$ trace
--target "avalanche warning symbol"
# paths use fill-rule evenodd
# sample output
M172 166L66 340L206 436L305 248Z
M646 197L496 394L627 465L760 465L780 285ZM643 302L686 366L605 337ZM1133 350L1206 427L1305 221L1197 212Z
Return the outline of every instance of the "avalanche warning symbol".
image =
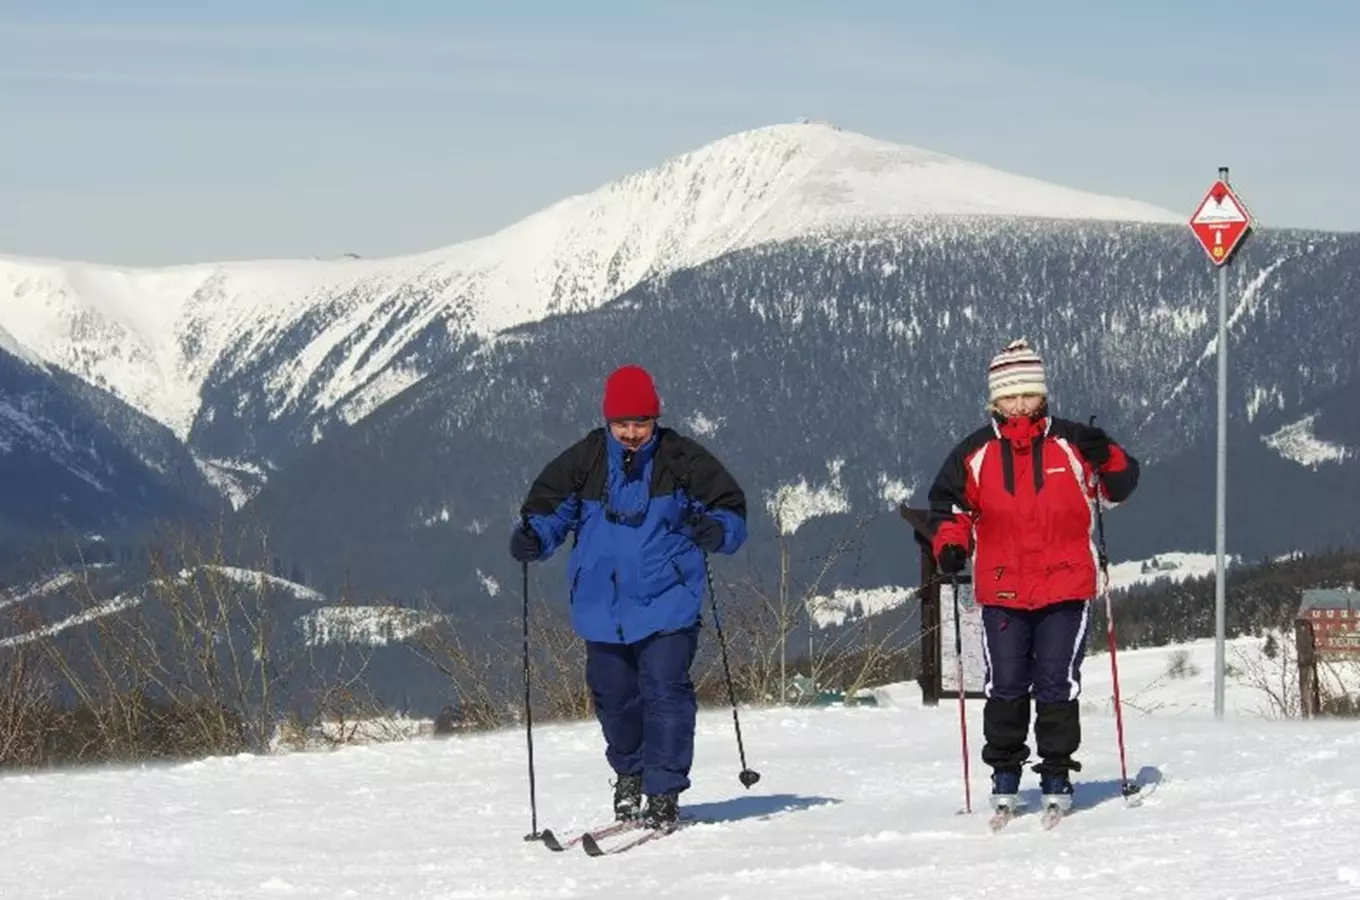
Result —
M1194 235L1215 265L1221 265L1227 262L1239 247L1251 228L1252 220L1243 203L1226 182L1217 179L1206 194L1189 223Z

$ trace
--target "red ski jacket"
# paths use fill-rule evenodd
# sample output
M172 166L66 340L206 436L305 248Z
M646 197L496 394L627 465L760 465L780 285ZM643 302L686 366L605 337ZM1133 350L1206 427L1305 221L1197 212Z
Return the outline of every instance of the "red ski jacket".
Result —
M1108 457L1098 469L1085 458L1078 446L1104 435L1100 430L1062 418L997 420L967 437L950 452L929 492L934 553L937 559L946 545L957 544L970 554L975 600L981 604L1033 609L1068 600L1094 598L1098 592L1098 559L1096 542L1095 494L1098 484L1105 509L1124 501L1135 489L1140 469L1136 460L1112 440L1108 444Z

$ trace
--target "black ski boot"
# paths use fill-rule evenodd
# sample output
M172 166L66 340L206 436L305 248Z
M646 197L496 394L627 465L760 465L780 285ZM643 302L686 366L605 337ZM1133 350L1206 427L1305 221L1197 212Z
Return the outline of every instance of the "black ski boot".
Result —
M642 803L642 774L620 775L614 785L614 794L613 805L616 821L625 821L635 819L639 814Z
M645 825L650 828L673 828L678 822L678 793L673 793L648 796L648 805L642 817Z

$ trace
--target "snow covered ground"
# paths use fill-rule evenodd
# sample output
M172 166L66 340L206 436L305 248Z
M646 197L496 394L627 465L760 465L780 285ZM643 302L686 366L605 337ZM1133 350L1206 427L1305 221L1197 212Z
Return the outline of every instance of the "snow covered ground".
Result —
M1114 720L1108 713L1108 659L1096 656L1088 667L1085 767L1079 781L1079 811L1052 833L1042 832L1030 817L993 836L985 826L986 772L972 764L973 814L964 816L957 706L923 707L911 685L883 690L879 707L744 711L741 720L750 765L764 776L750 792L741 787L730 711L702 713L689 812L709 821L620 856L592 859L577 851L557 855L522 839L529 827L523 731L357 747L326 753L224 758L186 764L3 777L1 896L31 898L568 898L584 897L805 898L957 898L1018 897L1335 898L1360 896L1360 867L1353 840L1360 823L1360 729L1351 721L1271 721L1254 715L1250 690L1233 689L1225 722L1211 717L1212 643L1187 648L1201 675L1163 679L1172 647L1120 654L1125 696L1141 698L1126 717L1130 771L1145 783L1143 805L1127 809L1119 796ZM564 836L605 818L611 788L593 723L536 728L540 823ZM969 735L974 761L981 739L981 703L970 704ZM1261 642L1241 641L1245 653Z

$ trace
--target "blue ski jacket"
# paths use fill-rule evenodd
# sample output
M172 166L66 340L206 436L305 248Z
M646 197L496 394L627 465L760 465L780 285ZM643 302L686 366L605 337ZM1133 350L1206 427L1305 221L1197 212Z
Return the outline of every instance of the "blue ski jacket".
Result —
M645 445L630 453L604 427L595 429L554 458L535 479L521 508L522 521L538 536L541 560L550 557L572 533L576 537L568 561L569 602L573 629L586 641L631 644L655 633L686 628L699 623L706 581L705 553L692 540L694 523L708 516L722 525L723 538L717 553L734 554L746 541L746 503L743 491L722 464L697 441L660 426Z

